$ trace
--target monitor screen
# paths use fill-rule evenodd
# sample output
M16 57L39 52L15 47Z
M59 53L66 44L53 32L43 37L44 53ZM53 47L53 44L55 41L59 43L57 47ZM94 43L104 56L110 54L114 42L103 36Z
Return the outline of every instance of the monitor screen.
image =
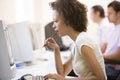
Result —
M16 70L13 57L12 58L12 54L11 43L9 37L9 33L8 29L6 25L5 26L1 20L0 23L0 66L1 64L0 69L0 80L9 80L14 77L15 77Z
M14 64L14 60L12 54L12 50L11 46L12 48L11 43L9 36L10 38L8 28L5 24L4 26L4 32L6 40L6 41L8 48L9 56L10 66L13 66Z

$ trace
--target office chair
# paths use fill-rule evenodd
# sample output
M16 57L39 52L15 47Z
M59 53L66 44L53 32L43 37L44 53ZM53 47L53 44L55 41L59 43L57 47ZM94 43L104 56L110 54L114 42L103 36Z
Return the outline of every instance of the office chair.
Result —
M49 38L49 37L55 33L55 31L53 27L53 22L48 23L45 27L45 39ZM61 37L58 36L60 35L56 35L54 38L56 42L59 46L60 47L60 51L65 51L69 49L69 47L66 47L63 43ZM47 48L48 50L52 50L48 45Z

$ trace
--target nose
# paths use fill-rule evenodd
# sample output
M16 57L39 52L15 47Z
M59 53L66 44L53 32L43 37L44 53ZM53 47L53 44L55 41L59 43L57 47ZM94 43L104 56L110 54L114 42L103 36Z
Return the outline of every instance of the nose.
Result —
M56 27L54 22L53 25L53 29L57 28Z

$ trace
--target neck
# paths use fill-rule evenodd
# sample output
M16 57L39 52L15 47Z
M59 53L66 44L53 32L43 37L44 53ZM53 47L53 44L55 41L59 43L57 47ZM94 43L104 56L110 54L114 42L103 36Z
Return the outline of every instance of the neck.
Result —
M100 24L103 19L104 18L98 18L98 19L97 23Z
M74 41L75 41L77 37L80 33L81 32L77 32L72 30L73 31L69 31L68 36Z
M119 19L115 22L113 23L116 25L120 24L120 19Z

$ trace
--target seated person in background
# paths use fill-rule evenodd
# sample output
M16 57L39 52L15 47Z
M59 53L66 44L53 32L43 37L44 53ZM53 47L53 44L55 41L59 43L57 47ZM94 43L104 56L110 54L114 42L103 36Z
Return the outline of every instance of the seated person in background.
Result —
M92 7L91 12L91 17L93 21L94 22L98 24L99 25L98 28L98 34L99 42L100 48L102 44L104 39L106 38L107 34L109 31L111 25L108 20L109 19L105 18L105 13L103 7L99 5L96 5Z
M105 60L113 60L120 61L120 1L115 1L111 2L108 6L108 18L110 22L114 23L114 27L111 29L112 30L108 32L109 34L110 35L106 36L106 41L105 39L103 46L102 44L103 55ZM106 70L108 78L108 80L114 79L115 80L120 73L120 65L114 65L108 64L110 65L106 65Z
M55 61L57 72L59 74L49 74L45 76L45 79L50 78L57 80L107 80L106 78L104 61L103 57L98 45L95 42L86 32L87 28L87 10L84 4L83 4L76 0L55 0L57 1L53 2L50 4L53 10L53 18L54 22L53 26L56 32L57 30L60 37L67 35L74 41L74 49L68 61L63 64L61 60L60 51L59 47L56 43L54 39L50 37L50 38L47 39L45 44L46 44L54 49ZM65 78L65 76L73 69L75 73L78 77L70 78Z

